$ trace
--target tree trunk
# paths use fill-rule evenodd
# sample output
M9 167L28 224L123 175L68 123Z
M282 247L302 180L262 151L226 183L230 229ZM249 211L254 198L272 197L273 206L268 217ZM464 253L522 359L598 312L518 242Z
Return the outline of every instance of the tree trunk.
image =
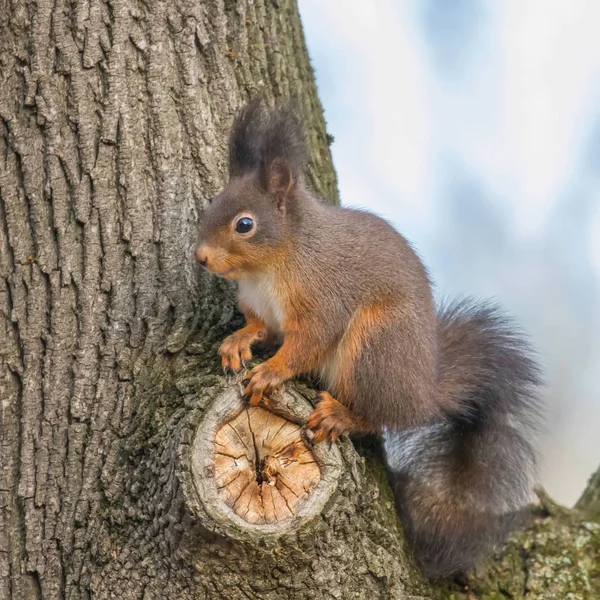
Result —
M269 97L298 97L308 120L310 148L309 178L318 193L332 203L338 198L324 122L294 0L182 0L145 2L133 0L0 0L0 599L161 598L382 598L447 597L464 592L459 587L430 586L410 563L381 462L367 450L362 457L347 439L334 452L339 468L318 513L280 536L246 537L212 522L194 496L192 445L213 407L236 385L221 375L216 353L219 342L238 322L231 285L199 272L191 259L197 224L207 200L221 188L225 171L225 140L235 110L257 90ZM543 514L535 528L562 525L564 518L598 542L598 529L579 518ZM528 575L522 547L534 529L507 551L519 582ZM507 571L486 573L485 589L502 586ZM313 391L297 383L294 388L310 399ZM564 565L548 566L549 577Z

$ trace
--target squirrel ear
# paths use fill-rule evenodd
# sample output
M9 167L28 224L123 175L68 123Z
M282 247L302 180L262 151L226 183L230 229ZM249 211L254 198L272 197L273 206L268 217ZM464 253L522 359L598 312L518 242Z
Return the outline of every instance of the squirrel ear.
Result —
M278 207L281 209L288 194L293 187L295 183L294 175L290 164L283 158L279 157L272 160L264 169L264 186L267 192L276 196L278 201Z

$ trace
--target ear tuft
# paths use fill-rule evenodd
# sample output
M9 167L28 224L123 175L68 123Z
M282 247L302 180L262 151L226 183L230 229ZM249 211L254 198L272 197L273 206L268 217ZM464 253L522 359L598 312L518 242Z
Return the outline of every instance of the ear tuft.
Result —
M305 162L305 139L300 117L292 104L283 105L268 112L264 108L261 96L257 96L241 110L233 126L229 143L230 176L237 176L254 171L259 171L261 184L267 192L277 195L280 203L301 178Z
M229 177L238 176L259 168L261 163L261 153L260 149L265 117L262 100L262 96L258 95L240 110L233 124L229 139Z
M291 103L272 110L266 117L261 148L261 166L266 167L278 159L286 161L296 181L304 169L305 159L305 136L299 115Z

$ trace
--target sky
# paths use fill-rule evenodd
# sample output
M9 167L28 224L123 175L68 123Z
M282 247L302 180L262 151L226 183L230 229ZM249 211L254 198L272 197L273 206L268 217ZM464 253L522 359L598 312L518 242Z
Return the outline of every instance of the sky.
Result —
M547 430L542 440L541 482L557 500L570 505L577 500L589 475L600 464L600 275L600 2L594 0L416 0L298 0L329 132L335 137L332 149L343 205L367 208L390 220L417 248L434 278L438 298L465 295L497 299L530 335L545 372L544 398L548 408Z

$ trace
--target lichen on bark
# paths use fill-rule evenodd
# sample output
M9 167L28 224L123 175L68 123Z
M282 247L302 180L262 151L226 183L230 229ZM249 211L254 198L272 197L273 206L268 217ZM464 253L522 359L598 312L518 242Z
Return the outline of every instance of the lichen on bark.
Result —
M600 467L591 475L584 492L576 505L577 509L587 514L591 517L600 520Z

